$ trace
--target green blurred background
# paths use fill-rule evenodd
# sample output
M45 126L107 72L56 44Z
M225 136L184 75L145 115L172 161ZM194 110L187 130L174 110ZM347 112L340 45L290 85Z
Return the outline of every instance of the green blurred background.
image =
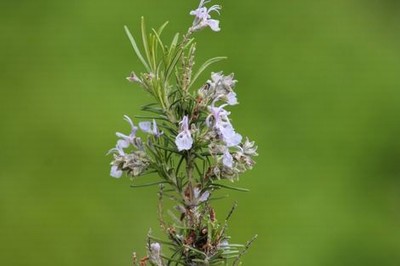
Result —
M231 222L230 231L232 242L244 242L258 232L259 238L244 259L244 265L303 266L400 266L400 103L400 2L396 0L338 0L332 1L246 0L222 0L221 32L217 34L207 30L198 34L198 64L207 57L225 55L230 59L210 69L216 71L235 72L238 82L237 91L241 104L232 108L235 128L258 142L260 155L254 170L245 174L238 185L250 188L251 193L229 192L230 197L217 205L221 217L226 214L234 200L239 200L239 207ZM187 13L197 5L196 0L130 0L108 1L82 0L59 1L51 0L2 0L0 7L0 265L36 265L129 265L133 249L143 254L146 233L149 227L158 228L156 212L156 188L132 190L127 179L116 180L108 176L110 158L104 155L116 142L115 131L127 131L128 127L121 116L138 114L140 105L150 101L144 92L124 79L133 70L142 70L122 29L126 23L138 35L140 16L145 15L149 26L157 27L165 21L171 20L165 35L170 38L175 31L184 32L193 19Z

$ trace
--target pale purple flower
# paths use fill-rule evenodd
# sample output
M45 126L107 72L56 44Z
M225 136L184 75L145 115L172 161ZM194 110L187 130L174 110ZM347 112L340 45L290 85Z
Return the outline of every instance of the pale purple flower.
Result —
M149 259L152 265L163 266L163 263L161 257L161 246L159 243L155 242L156 243L151 243L149 247Z
M120 156L124 156L126 155L122 147L118 146L118 145L117 143L116 147L113 148L108 151L107 155L112 153L116 153Z
M233 158L228 149L224 152L222 159L222 161L223 165L229 168L232 168L233 166Z
M220 72L215 73L213 71L211 75L212 83L213 83L218 86L222 86L224 88L229 91L236 85L237 80L234 80L234 75L232 72L230 75L226 76L223 75L221 70L221 72Z
M235 92L230 92L226 95L227 103L230 105L234 105L238 104L237 97Z
M123 148L127 148L131 144L135 145L136 132L138 129L133 123L131 119L126 115L124 115L124 119L130 124L131 128L131 133L128 135L123 134L119 132L116 133L116 135L120 138L117 143L117 147Z
M232 125L229 121L225 122L221 122L214 127L219 131L219 132L221 136L225 143L226 143L227 147L231 147L236 146L241 143L242 137L240 134L236 133Z
M211 76L211 80L208 80L207 83L210 84L210 91L212 91L214 100L224 100L229 105L233 105L238 104L236 93L232 90L236 84L237 80L234 80L234 75L233 73L227 76L223 76L222 72L218 72L216 73L212 72Z
M139 122L139 126L142 131L146 133L151 134L157 137L158 137L162 134L158 129L155 119L154 118L152 122L149 121Z
M214 5L208 9L203 5L211 1L206 1L202 0L200 3L199 7L195 10L191 11L190 14L191 15L195 16L191 30L193 31L197 31L202 29L208 26L209 27L214 31L220 31L219 22L218 20L212 19L211 20L210 12L214 11L218 13L221 8L219 5Z
M193 190L193 198L191 202L190 201L190 205L194 205L195 206L203 202L207 201L210 195L210 192L208 191L204 191L202 194L201 191L198 187L195 187Z
M201 202L205 202L208 198L210 194L209 191L206 191L201 194L200 195L201 191L199 188L196 187L193 189L194 197L196 200L197 201L201 203Z
M210 128L212 124L211 121L211 119L213 119L215 125L228 120L229 122L228 115L231 113L223 109L226 105L227 104L224 104L218 107L215 107L215 100L210 107L209 105L208 107L208 111L209 109L210 114L206 119L206 123Z
M110 164L112 165L111 167L110 174L112 177L119 178L122 176L123 171L120 169L119 164L117 161L114 161ZM106 154L115 153L117 154L114 154L114 158L122 158L126 155L122 147L121 147L117 145L115 148L110 149L108 153Z
M206 123L209 127L213 127L216 132L222 139L228 147L236 146L241 143L242 137L240 134L236 133L228 117L228 115L231 113L222 108L226 106L226 103L218 107L214 107L215 100L208 108L211 114L206 118ZM213 123L211 123L211 119L213 119Z
M123 171L120 169L119 168L117 165L113 165L111 168L110 175L115 178L120 178L122 175Z
M182 120L179 124L180 124L180 131L178 135L176 136L175 143L179 151L185 150L189 150L192 146L193 144L193 140L191 136L191 133L189 129L189 125L188 116L184 116Z
M152 243L150 246L151 251L155 253L157 255L161 254L160 253L161 248L160 244L156 242L157 243Z

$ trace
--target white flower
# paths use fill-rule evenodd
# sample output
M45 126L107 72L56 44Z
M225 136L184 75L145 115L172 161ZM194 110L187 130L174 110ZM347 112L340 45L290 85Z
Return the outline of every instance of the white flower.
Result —
M238 149L233 155L237 163L238 168L243 172L249 169L252 169L255 163L253 159L253 157L258 155L256 151L257 151L257 145L256 147L254 141L250 141L248 140L250 139L246 138L245 142L242 144L236 147Z
M218 20L212 19L211 20L210 12L215 11L218 13L221 8L219 5L215 5L211 7L208 9L203 5L208 2L210 1L201 0L199 7L195 10L191 11L190 14L191 15L195 16L192 27L191 28L192 31L197 31L202 29L208 26L214 31L220 31L219 22Z
M149 121L139 122L139 126L142 131L149 134L156 135L154 136L159 137L162 133L159 131L155 120L153 118L153 122L152 123Z
M192 146L193 144L193 140L191 136L191 131L190 133L189 126L188 117L186 116L185 115L180 123L181 127L180 128L180 133L176 136L175 143L178 148L179 151L185 150L189 150Z
M255 146L255 142L253 141L249 141L249 140L247 137L246 139L242 146L242 150L245 155L252 156L256 156L258 155L256 151L257 151L257 146Z

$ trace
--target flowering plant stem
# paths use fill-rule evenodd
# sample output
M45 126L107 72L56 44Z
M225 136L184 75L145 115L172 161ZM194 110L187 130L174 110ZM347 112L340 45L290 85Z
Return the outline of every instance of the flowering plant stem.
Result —
M169 45L160 37L167 24L163 24L159 29L147 33L143 17L141 24L141 36L143 49L140 49L135 39L126 26L125 29L134 51L146 70L138 75L133 72L127 79L141 87L153 97L154 101L140 108L149 115L135 117L139 119L148 119L135 125L130 117L124 116L131 128L129 135L117 132L118 142L110 151L113 155L111 166L111 176L118 178L125 174L136 183L131 187L138 187L158 185L160 189L158 211L161 228L166 233L166 239L157 238L149 231L147 248L148 255L139 260L134 255L134 265L142 266L148 264L159 266L170 265L238 265L242 256L254 241L255 237L244 245L232 244L229 237L226 233L228 221L236 207L236 203L222 223L218 221L215 209L209 204L214 198L215 191L222 189L247 190L226 184L226 180L233 182L239 179L239 175L253 167L257 148L248 138L244 139L235 130L229 117L230 113L224 108L238 104L235 89L236 81L233 74L226 76L221 72L211 73L211 78L205 82L197 90L193 90L195 83L209 66L226 58L218 57L209 59L196 69L195 64L196 45L192 34L207 27L214 31L220 31L219 20L211 19L210 12L219 12L220 6L204 7L209 1L201 0L197 9L189 13L195 17L185 36L175 35ZM167 210L172 221L166 221L163 206L164 196L176 203L174 210ZM155 174L161 179L142 184L136 184L141 177Z

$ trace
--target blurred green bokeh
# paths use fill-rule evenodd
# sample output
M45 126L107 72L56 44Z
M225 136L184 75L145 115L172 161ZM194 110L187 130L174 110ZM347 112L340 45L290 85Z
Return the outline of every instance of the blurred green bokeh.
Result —
M230 197L218 203L219 216L224 216L235 199L240 205L230 224L232 242L244 242L258 232L259 238L244 259L244 265L295 266L400 266L400 85L400 2L395 0L340 0L330 1L246 0L222 0L221 33L206 30L197 35L198 62L213 56L227 55L230 59L209 70L235 72L238 82L237 91L241 104L232 108L235 126L239 132L257 141L260 154L256 168L242 177L240 185L251 189L251 193L229 192ZM0 5L0 265L48 265L131 265L130 258L133 249L144 255L146 234L149 227L158 228L156 212L156 188L132 190L127 179L116 180L108 176L110 158L104 155L116 142L115 131L129 130L121 116L138 114L140 105L149 102L149 97L137 87L127 83L125 78L131 70L142 70L123 31L123 25L128 24L133 32L139 33L140 16L145 16L149 26L157 27L169 19L166 37L185 31L192 21L187 13L197 5L196 0L134 0L106 1L84 0L57 1L51 0L4 0Z

